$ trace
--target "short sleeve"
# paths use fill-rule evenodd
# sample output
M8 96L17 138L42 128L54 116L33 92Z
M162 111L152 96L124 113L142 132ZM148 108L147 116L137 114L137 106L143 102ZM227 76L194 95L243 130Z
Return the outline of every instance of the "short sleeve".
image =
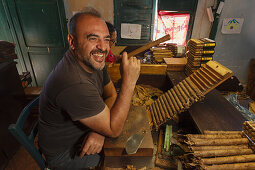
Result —
M62 110L66 112L71 118L74 121L93 116L99 113L105 108L105 104L97 89L91 84L87 83L88 84L81 84L75 85L64 90L57 96L56 101L56 102Z
M108 84L110 81L110 77L107 70L106 65L103 69L103 82L104 86Z

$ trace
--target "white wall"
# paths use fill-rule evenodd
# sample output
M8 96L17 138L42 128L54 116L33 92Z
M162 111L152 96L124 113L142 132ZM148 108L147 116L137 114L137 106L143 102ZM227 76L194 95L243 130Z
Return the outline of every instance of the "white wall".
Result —
M249 62L251 58L255 58L255 54L253 50L255 50L255 36L254 32L255 24L255 14L254 10L255 4L255 0L226 0L221 14L216 36L216 45L215 49L214 60L218 61L222 64L227 67L234 72L234 75L239 79L241 83L246 84L247 82L248 74ZM226 34L222 34L221 31L222 23L224 18L235 18L233 17L240 18L244 18L243 26L240 34L232 34L230 35Z

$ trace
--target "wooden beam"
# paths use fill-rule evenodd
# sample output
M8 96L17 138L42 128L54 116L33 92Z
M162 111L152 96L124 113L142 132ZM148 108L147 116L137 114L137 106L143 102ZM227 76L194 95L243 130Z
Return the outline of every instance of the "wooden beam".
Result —
M171 38L169 34L168 34L163 37L155 41L153 41L133 51L129 53L128 52L128 57L134 56L150 48L159 44L168 40L170 40L170 38Z

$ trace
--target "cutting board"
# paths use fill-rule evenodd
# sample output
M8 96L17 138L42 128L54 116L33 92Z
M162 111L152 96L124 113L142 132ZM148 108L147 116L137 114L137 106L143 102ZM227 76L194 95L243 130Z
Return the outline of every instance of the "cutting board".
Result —
M105 139L104 148L104 152L105 156L153 156L153 147L154 149L153 141L151 133L149 126L146 110L145 106L131 106L129 112L127 119L123 128L122 132L119 137L115 138L107 138ZM136 154L132 154L128 155L125 150L125 147L127 139L132 135L142 130L146 130L146 133L142 143L139 148Z

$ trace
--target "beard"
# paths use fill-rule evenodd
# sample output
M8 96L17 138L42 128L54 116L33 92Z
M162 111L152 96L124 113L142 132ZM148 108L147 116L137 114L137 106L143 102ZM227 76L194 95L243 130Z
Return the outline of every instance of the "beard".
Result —
M98 49L92 50L89 54L89 56L86 55L82 49L78 47L78 48L75 49L75 53L80 61L87 66L93 70L102 70L105 66L105 58L108 53L108 51L107 50L103 51L104 50ZM100 53L104 55L104 58L102 62L95 61L93 58L93 54L98 54L96 53ZM97 64L99 63L104 63L102 64Z

